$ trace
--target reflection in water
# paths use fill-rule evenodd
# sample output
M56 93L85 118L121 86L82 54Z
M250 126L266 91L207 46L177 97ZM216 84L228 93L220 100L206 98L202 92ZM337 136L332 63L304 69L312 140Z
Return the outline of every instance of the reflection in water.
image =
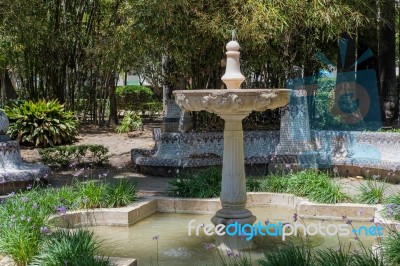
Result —
M157 265L157 241L158 241L158 265L218 265L219 257L215 248L207 250L204 245L206 243L215 243L215 237L207 236L201 233L199 236L194 236L194 230L192 236L188 236L188 224L190 220L195 219L197 224L206 223L210 223L211 215L182 214L166 213L157 213L152 216L130 227L109 227L105 226L91 227L98 239L102 241L101 250L106 256L126 257L137 258L139 265ZM250 208L252 212L263 223L267 220L272 223L283 222L293 222L293 213L290 208L269 206L265 207ZM266 236L258 236L254 238L254 244L251 253L244 252L246 256L250 256L255 266L256 260L262 257L264 250L271 250L285 244L280 237ZM339 245L337 236L325 237L316 235L310 238L310 243L313 248L326 248L330 247L336 249ZM351 244L351 250L358 248L358 241L354 239L354 234L347 237L341 237L340 240ZM360 237L364 245L370 249L374 240L374 237ZM315 220L305 220L305 224L318 223L321 221ZM291 238L296 243L300 244L302 240ZM153 237L159 235L159 239L153 241ZM346 221L338 221L334 223L342 224ZM324 221L325 226L332 222ZM370 226L373 223L364 223L364 225ZM354 223L354 226L360 226L360 224ZM226 249L220 252L226 253Z

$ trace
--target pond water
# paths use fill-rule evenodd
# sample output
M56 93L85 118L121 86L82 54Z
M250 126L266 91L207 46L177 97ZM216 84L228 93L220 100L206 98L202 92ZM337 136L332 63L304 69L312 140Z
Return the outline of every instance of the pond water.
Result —
M195 229L192 230L192 235L188 237L188 224L190 220L195 219L194 225L210 223L211 215L161 213L157 213L129 227L111 227L107 226L89 227L101 242L101 251L107 256L136 258L139 265L219 265L219 253L226 255L227 250L223 249L219 251L215 248L208 250L204 247L205 243L215 243L215 236L208 236L202 233L195 237ZM293 213L291 209L280 206L250 208L262 224L268 219L270 223L287 222L293 223ZM272 250L278 246L284 245L287 241L283 242L281 236L255 236L252 252L244 251L240 255L250 257L255 266L257 259L261 258L265 250ZM313 248L338 248L339 244L338 236L328 236L317 235L308 237ZM359 240L354 239L354 234L350 232L350 236L340 237L341 243L351 244L350 250L359 249ZM360 239L365 247L370 248L375 240L373 236L360 236ZM345 224L345 221L322 221L322 225L337 224ZM365 223L352 223L355 228L364 225L373 227L373 223L363 222ZM319 224L320 220L301 220L306 226L312 223ZM301 241L297 238L291 238L295 243Z

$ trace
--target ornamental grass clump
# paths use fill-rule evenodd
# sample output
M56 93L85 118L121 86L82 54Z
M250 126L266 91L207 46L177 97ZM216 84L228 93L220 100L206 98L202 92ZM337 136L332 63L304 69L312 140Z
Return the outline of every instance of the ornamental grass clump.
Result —
M304 196L309 198L310 200L321 203L334 203L351 201L351 197L342 192L340 185L335 182L329 174L321 171L315 170L307 170L292 174L288 177L288 187L287 192L292 193L298 196Z
M378 181L379 177L378 175L374 175L372 180L368 180L366 184L361 184L360 189L359 187L360 193L358 197L359 202L363 203L372 204L378 204L382 203L386 200L385 195L386 191L388 187L385 181Z
M99 256L99 245L94 237L93 232L81 229L78 229L74 231L68 230L62 230L60 229L45 237L40 249L40 253L33 260L29 265L36 266L57 266L61 265L88 266L108 266L113 265L108 258Z
M105 191L104 199L106 206L110 208L126 206L137 199L137 195L138 189L137 184L130 181L126 179L119 179L117 183L113 183L106 186Z
M33 201L28 197L21 195L10 195L0 206L0 253L4 254L12 258L17 265L26 265L38 252L43 236L40 230L41 227L45 227L48 223L47 216L47 210L42 210L39 206L37 202Z
M337 184L329 174L318 170L306 170L294 173L292 172L280 175L276 174L269 175L261 181L261 191L265 191L277 193L290 193L298 196L307 197L313 201L321 203L334 203L351 201L351 197L343 192L340 184Z

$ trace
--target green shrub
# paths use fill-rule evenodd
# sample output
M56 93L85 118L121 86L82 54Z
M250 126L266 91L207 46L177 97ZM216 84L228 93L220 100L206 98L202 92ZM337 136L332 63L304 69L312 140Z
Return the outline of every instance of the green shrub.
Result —
M382 257L368 249L359 242L360 247L360 251L350 251L350 245L348 250L344 250L340 243L338 250L330 249L321 249L313 251L308 239L304 244L304 240L301 245L296 245L291 242L272 253L269 249L264 253L264 257L258 261L260 266L289 266L293 265L310 266L368 266L385 266L384 261Z
M127 111L125 114L123 119L121 123L116 127L116 131L119 133L126 133L140 129L140 128L143 124L141 119L139 115L136 112L132 111Z
M280 248L274 252L268 251L264 252L264 257L258 261L259 265L264 266L287 266L296 265L307 266L316 265L313 261L311 247L307 245L303 245L297 246L289 242L288 246L284 246L283 248Z
M268 175L261 183L261 191L265 191L277 193L283 193L287 192L288 186L288 177L274 174L275 175Z
M106 188L104 200L107 207L111 208L125 206L134 201L137 197L137 193L138 189L136 183L128 182L130 181L124 178L125 179L119 179L117 183L108 185Z
M326 173L320 171L312 170L307 170L292 174L291 174L288 180L288 187L287 191L294 194L298 196L304 196L309 198L310 200L321 203L335 203L347 201L351 201L350 197L341 191L341 186L333 181L331 177Z
M117 87L116 91L117 105L118 109L129 110L137 111L137 112L146 110L146 104L153 101L154 93L150 88L138 85L128 85L126 86L121 86Z
M179 197L206 198L220 197L222 177L222 169L212 166L206 170L202 170L189 174L180 175L175 179L169 181L169 187L167 192L170 196ZM246 178L246 186L248 191L259 191L261 187L260 185L260 181L252 178Z
M214 167L210 167L210 168L196 172L192 174L180 175L182 176L169 182L168 194L172 196L179 197L209 198L216 197L220 196L221 187L222 173L221 169Z
M358 199L361 203L374 204L379 204L384 202L385 200L385 193L387 189L387 184L384 182L379 182L375 180L368 180L366 184L362 184L359 188L360 192L361 192L359 196L358 195Z
M393 265L400 265L400 232L391 229L389 235L384 238L382 242L382 248L383 254L386 260Z
M261 181L257 179L248 177L246 179L246 185L247 191L252 192L256 192L261 190Z
M160 101L151 101L153 102L149 102L144 105L144 110L148 112L150 117L152 117L157 113L161 113L163 110L163 103Z
M77 128L78 122L73 113L71 112L65 111L63 105L59 104L57 100L48 101L42 100L35 103L31 101L26 101L20 105L14 104L5 107L5 111L10 121L9 133L13 139L16 139L22 143L35 145L36 147L43 146L41 147L52 146L72 142L77 134Z
M351 201L351 197L341 191L341 186L333 181L331 177L326 173L315 170L305 170L296 173L281 175L276 174L267 176L263 181L262 179L260 190L277 193L291 193L298 196L308 197L310 200L321 203L335 203L347 201Z
M87 182L78 182L75 184L75 188L76 188L79 200L80 205L79 205L81 208L88 209L106 207L106 203L104 201L105 196L106 192L106 186L103 182L89 181Z
M82 229L78 229L74 231L59 230L46 237L43 243L40 254L34 258L33 262L29 265L36 266L57 266L61 265L84 266L107 266L112 265L108 258L100 257L98 256L99 252L99 245L95 240L92 232Z
M26 265L38 252L43 235L40 231L40 228L46 226L47 222L46 212L44 212L35 207L34 202L20 195L8 199L0 205L0 253L5 254L10 257L19 265Z
M123 206L127 205L136 199L137 190L135 186L124 181L121 181L117 184L113 184L102 182L75 183L74 187L64 187L57 189L52 188L48 189L35 189L6 198L0 205L0 253L9 256L20 265L27 265L36 256L40 253L40 248L47 233L44 229L49 230L49 216L55 214L61 214L69 210L81 208L86 208Z
M108 161L108 148L102 145L95 145L83 144L85 145L62 146L49 148L39 149L39 153L41 156L44 163L51 165L68 165L74 162L79 164L89 162L96 164L102 164Z

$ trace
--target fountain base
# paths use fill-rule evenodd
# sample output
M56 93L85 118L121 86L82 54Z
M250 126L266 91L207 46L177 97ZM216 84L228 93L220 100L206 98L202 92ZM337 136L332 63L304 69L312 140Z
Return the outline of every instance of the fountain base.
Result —
M236 251L248 250L253 247L253 243L252 239L247 240L245 234L244 236L243 230L248 230L250 226L252 227L256 220L256 217L247 209L232 210L228 209L220 209L216 214L216 215L211 218L211 222L216 226L219 224L223 224L226 226L237 224L237 226L233 226L233 228L228 230L234 235L228 235L226 234L222 236L216 235L216 246L220 249L224 251L231 251L238 250ZM234 218L230 218L225 216L236 217Z

